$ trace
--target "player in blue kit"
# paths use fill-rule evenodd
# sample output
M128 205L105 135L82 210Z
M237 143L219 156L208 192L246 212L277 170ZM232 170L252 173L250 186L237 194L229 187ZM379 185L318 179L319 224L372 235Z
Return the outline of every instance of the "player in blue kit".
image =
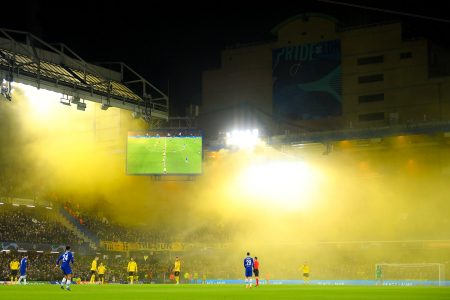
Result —
M22 278L23 280L23 284L27 285L26 281L26 277L27 263L28 257L29 256L25 255L20 262L20 276L18 281L17 284L22 284Z
M244 260L245 275L246 279L245 278L246 288L250 287L251 289L252 285L252 277L254 262L252 257L250 257L250 253L248 252L247 251L247 256Z
M57 268L59 265L60 261L62 261L61 267L62 273L63 271L64 276L61 282L61 289L64 289L64 284L66 284L66 290L70 291L70 287L72 274L70 263L74 264L74 258L72 253L70 250L70 246L66 246L66 251L62 254L59 257L56 263Z

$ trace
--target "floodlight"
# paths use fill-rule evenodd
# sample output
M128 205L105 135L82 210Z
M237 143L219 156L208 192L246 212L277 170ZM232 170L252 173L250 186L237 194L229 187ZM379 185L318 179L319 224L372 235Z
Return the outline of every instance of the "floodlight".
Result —
M86 103L82 102L79 102L77 105L77 110L85 111L86 107Z
M63 95L60 100L60 103L64 105L70 106L72 104L70 104L71 102L68 96L65 96Z
M102 110L106 110L110 107L112 106L108 103L102 103L101 108Z
M259 130L257 129L249 129L245 130L234 130L231 132L227 132L226 135L226 143L228 146L242 148L252 148L257 145L260 140L259 137Z
M11 82L4 79L3 78L1 85L1 95L3 95L6 99L7 100L11 101L12 100L11 93Z

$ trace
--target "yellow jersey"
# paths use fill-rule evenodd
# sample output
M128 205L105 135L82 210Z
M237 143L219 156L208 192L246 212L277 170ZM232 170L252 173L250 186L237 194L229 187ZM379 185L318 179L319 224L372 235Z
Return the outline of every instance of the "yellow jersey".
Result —
M100 275L104 275L106 270L106 267L102 265L101 264L98 268L98 274Z
M302 269L303 274L309 274L310 270L309 266L308 265L304 265L303 264Z
M18 270L20 265L21 264L17 261L11 261L10 264L10 269L13 270Z
M130 272L137 272L137 263L134 261L130 261L128 264L127 271Z
M91 265L91 269L89 270L93 271L96 271L97 269L97 260L93 260Z
M175 261L174 266L174 267L173 271L178 272L182 271L181 270L181 263L178 259L178 261Z

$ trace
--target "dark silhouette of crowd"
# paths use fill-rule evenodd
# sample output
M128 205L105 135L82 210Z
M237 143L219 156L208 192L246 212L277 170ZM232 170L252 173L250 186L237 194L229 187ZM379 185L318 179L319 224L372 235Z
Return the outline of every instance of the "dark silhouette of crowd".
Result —
M150 250L130 253L108 251L104 249L83 251L76 247L85 243L77 238L75 233L63 226L62 221L63 216L55 209L51 210L41 207L14 206L9 203L0 205L0 240L3 244L18 243L71 245L75 251L74 277L84 281L90 278L90 264L95 256L100 256L100 261L106 265L105 282L127 282L127 255L134 257L139 266L138 271L139 281L147 282L168 283L172 271L174 254L182 256L182 278L186 275L187 282L192 282L191 277L214 279L234 279L242 277L241 259L242 253L238 253L227 247L217 247L218 242L229 240L228 234L231 230L220 225L206 224L195 228L181 238L173 237L162 229L145 230L142 226L127 227L113 221L113 217L80 208L70 203L64 204L64 209L79 221L78 222L101 240L147 243L170 243L174 241L196 244L196 247L187 248L182 252L176 253L170 249ZM262 278L269 272L272 279L302 278L299 267L305 257L311 264L311 279L341 279L369 280L374 279L375 263L415 263L443 262L448 268L450 257L445 248L441 248L425 243L419 245L404 243L373 243L337 244L332 243L304 246L286 245L283 250L284 255L274 260L280 249L278 245L267 245L264 250L267 253L258 253L262 264ZM30 248L26 251L29 257L28 280L56 281L61 279L61 271L54 266L59 253L40 253ZM391 279L436 279L436 268L420 268L413 272L409 269L398 268L392 271L386 268L385 275ZM17 252L20 248L4 249L0 254L0 279L9 280L9 264L13 258L21 258L24 252ZM272 265L265 257L272 257ZM422 257L427 259L418 260Z
M135 225L131 228L114 221L112 217L103 212L96 211L95 209L89 209L83 208L77 203L74 204L71 200L64 203L64 209L91 233L95 235L100 240L118 242L120 241L125 242L143 242L152 243L164 241L169 242L168 234L165 233L163 229L157 230L148 230L144 227L140 227Z
M53 244L65 244L70 243L73 245L83 245L84 241L76 237L72 231L62 225L57 213L52 210L40 207L15 206L4 204L0 210L0 242L23 242L30 243Z

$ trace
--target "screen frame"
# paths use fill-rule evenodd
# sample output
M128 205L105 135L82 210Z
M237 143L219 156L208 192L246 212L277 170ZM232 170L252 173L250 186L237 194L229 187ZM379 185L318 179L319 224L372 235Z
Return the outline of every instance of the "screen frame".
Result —
M131 176L198 176L203 175L204 148L203 135L203 131L195 129L159 129L155 130L144 130L128 131L127 134L126 144L125 163L126 175ZM191 136L200 137L202 145L201 152L200 173L130 173L128 167L128 155L129 137L132 136L152 134L150 136L157 136L158 133L160 137L162 136L166 136L169 134L176 137L179 133L183 133L183 137L189 138Z

